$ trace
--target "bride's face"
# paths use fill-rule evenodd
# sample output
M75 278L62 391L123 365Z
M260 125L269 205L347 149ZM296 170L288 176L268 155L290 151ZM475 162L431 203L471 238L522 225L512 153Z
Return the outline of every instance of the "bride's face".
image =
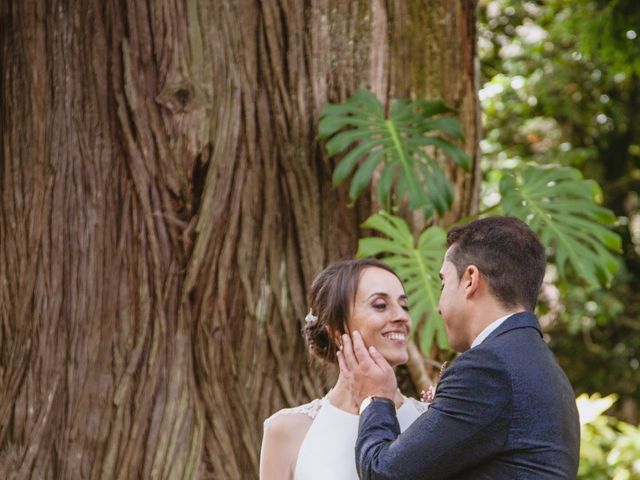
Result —
M359 330L367 347L374 346L393 367L408 361L407 343L411 326L411 320L408 313L408 300L401 283L396 276L385 270L374 267L368 267L361 273L354 303L350 317L347 323L350 331Z

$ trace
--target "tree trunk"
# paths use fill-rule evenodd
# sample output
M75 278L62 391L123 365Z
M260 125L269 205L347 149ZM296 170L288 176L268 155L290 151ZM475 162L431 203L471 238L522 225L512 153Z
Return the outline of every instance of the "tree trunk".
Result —
M189 478L256 479L263 419L277 409L321 395L333 375L309 360L299 332L306 310L305 292L313 276L329 262L355 254L360 224L372 210L366 198L349 209L346 188L331 188L333 160L327 159L315 137L319 112L326 101L341 101L360 87L369 87L386 101L393 96L442 96L460 110L475 167L478 132L474 60L475 12L473 1L374 1L161 1L3 1L0 12L0 138L0 478ZM454 173L459 190L455 216L473 207L478 177Z

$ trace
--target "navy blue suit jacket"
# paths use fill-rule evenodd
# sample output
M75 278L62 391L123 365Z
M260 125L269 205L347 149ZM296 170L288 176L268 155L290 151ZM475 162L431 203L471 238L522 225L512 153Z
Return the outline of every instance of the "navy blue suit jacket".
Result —
M575 479L578 467L580 430L574 393L568 380L545 343L536 317L529 312L512 315L479 345L460 355L443 374L436 391L433 404L401 435L394 407L384 402L372 402L361 415L356 450L356 461L359 477L363 480L400 479L404 480L433 479Z

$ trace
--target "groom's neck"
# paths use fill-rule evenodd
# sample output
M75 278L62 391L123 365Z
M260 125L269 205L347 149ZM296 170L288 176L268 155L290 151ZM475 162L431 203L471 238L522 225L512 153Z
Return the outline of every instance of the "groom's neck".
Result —
M468 349L479 334L488 326L499 318L509 315L522 312L526 310L520 305L510 308L505 308L501 303L494 299L490 299L490 301L486 301L481 304L476 305L476 308L471 308L471 318L469 323L470 327L468 333Z

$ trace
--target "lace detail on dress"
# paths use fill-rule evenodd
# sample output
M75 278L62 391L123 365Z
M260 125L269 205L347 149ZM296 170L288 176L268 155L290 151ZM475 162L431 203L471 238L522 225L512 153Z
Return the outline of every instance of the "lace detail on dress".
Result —
M295 407L282 409L275 413L270 417L265 420L264 425L265 429L269 424L270 422L279 417L285 415L299 414L303 414L315 419L316 416L323 404L325 399L324 398L320 399L316 399L306 404Z
M405 397L406 400L411 402L417 411L421 414L427 411L429 407L429 403L423 402L410 397Z

